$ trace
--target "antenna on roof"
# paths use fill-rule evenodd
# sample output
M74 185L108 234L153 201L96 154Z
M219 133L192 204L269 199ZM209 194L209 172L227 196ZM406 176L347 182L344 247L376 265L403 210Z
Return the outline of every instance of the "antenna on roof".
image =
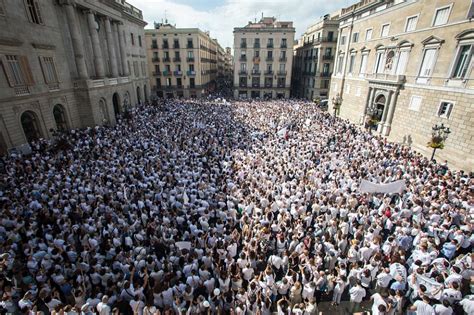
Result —
M261 15L262 21L264 17L263 11Z
M165 10L165 23L168 23L167 16L167 10Z

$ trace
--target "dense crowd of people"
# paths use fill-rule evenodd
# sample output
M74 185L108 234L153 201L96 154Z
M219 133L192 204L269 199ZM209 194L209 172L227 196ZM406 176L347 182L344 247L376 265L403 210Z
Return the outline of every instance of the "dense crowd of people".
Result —
M312 104L299 101L239 101L231 102L195 101L168 101L157 106L139 106L113 127L98 127L72 131L58 136L60 141L70 143L65 149L55 149L49 141L33 143L33 155L14 154L5 158L5 174L1 176L0 249L0 313L25 314L262 314L317 314L321 301L331 303L330 309L348 314L360 311L361 303L369 304L372 314L474 314L473 257L473 176L430 161L407 147L393 143L319 110ZM361 178L380 184L404 179L406 187L400 194L362 193L359 188Z

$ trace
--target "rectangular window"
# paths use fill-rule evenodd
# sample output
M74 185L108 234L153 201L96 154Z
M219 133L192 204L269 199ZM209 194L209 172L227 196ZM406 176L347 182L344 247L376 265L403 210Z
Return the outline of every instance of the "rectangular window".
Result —
M134 61L133 64L134 69L134 73L135 77L139 77L139 72L138 61Z
M4 16L5 14L5 12L3 0L0 0L0 16Z
M323 73L329 73L330 64L328 63L324 63L323 66Z
M410 97L412 98L411 99L409 104L408 109L414 111L420 111L421 106L422 102L422 98L423 97L414 95Z
M340 46L341 45L345 45L346 36L341 36Z
M451 6L447 6L449 7L445 7L436 9L435 15L434 17L433 26L437 26L446 24L448 21L449 16L451 8Z
M390 24L386 24L382 25L381 33L381 37L386 37L390 34L389 33Z
M354 43L357 43L358 42L359 34L358 32L354 33L353 34L352 42Z
M350 56L349 67L348 73L352 74L354 69L356 55L354 54L353 54Z
M134 39L134 35L135 34L131 33L131 42L132 46L135 45Z
M174 39L173 49L174 48L180 48L179 41L178 39Z
M338 67L337 70L338 68L337 72L339 73L342 73L343 64L344 56L342 55L341 54L338 58Z
M18 87L28 85L33 85L34 82L30 67L26 56L9 55L1 56L4 71L10 86L13 87Z
M430 49L426 49L424 52L422 63L419 74L419 77L430 77L432 74L435 61L436 51L435 47Z
M373 29L367 29L366 31L365 40L368 41L372 39L372 37Z
M407 63L409 58L409 51L405 51L407 50L403 51L400 51L398 58L397 66L396 70L396 74L399 75L404 75L406 68Z
M152 39L152 43L151 48L156 49L158 48L157 41L156 39Z
M384 52L377 52L376 58L375 71L377 73L383 73L384 71Z
M418 20L418 16L411 16L413 17L409 17L407 20L405 28L405 32L408 32L416 30L417 20Z
M448 101L441 101L437 114L439 117L444 118L449 118L453 108L454 104L454 102Z
M193 43L192 39L188 39L187 42L187 48L193 48Z
M58 83L58 77L53 57L44 57L40 56L39 58L43 73L44 78L46 84L54 83Z
M139 45L139 47L142 47L142 39L140 34L138 37Z
M367 62L368 56L367 54L362 54L361 59L360 69L360 73L361 75L365 75L367 66Z
M281 48L287 48L287 39L283 38L281 44Z
M194 66L194 64L189 64L188 66L188 70L192 72L195 71Z
M25 4L29 21L36 24L43 24L43 22L40 10L39 1L37 0L25 0Z
M195 88L195 78L190 78L190 88Z
M158 78L156 80L156 85L157 87L161 87L161 80L162 79Z
M453 72L452 77L456 79L462 79L466 77L470 68L471 61L472 59L473 50L473 46L472 44L470 45L464 45L460 46L458 56L457 56Z
M281 63L279 67L279 69L281 72L285 71L285 64L283 63Z

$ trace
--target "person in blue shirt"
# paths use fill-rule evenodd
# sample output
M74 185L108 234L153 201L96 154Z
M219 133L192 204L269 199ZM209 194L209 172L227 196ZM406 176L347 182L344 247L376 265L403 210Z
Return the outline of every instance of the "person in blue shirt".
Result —
M449 260L451 260L455 253L457 249L457 240L454 239L450 241L452 242L446 242L443 246L441 250L441 253Z

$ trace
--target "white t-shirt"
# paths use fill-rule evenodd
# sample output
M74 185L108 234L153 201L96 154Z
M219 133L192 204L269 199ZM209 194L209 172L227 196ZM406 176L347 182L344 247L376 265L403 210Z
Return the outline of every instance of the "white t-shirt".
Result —
M417 300L419 301L415 301L414 306L416 306L416 309L417 315L435 315L435 312L433 307L429 304L421 300Z
M385 301L380 294L376 293L372 296L373 303L372 308L372 315L379 315L380 313L378 307L381 305L385 305L386 308L388 308L386 303Z
M111 311L111 308L105 303L101 302L96 306L97 310L99 313L99 315L109 315Z

